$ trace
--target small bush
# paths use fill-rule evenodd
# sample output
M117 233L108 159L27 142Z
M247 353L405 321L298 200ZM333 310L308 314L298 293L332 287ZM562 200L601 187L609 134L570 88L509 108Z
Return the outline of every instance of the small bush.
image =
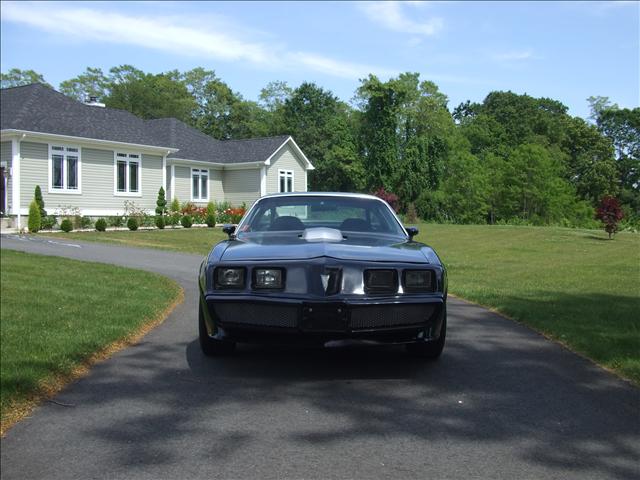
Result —
M80 228L85 229L90 229L93 223L90 217L86 216L82 216L80 219Z
M185 228L191 228L192 224L192 218L188 215L184 215L181 219L180 221L181 225Z
M41 229L44 230L51 230L57 223L56 217L53 215L49 215L44 217L41 219Z
M181 207L180 202L176 196L172 201L170 205L170 212L173 213L180 213Z
M163 216L159 215L155 217L155 226L159 229L164 229L165 227L165 220Z
M61 222L60 226L61 230L67 233L72 231L73 229L73 225L70 219L66 218Z
M103 218L99 218L95 223L95 230L100 232L104 232L106 230L107 224L106 220Z
M31 233L36 233L40 230L41 226L41 218L40 209L37 201L34 199L31 203L29 207L28 228Z
M108 223L110 226L118 228L123 226L124 221L123 217L119 216L111 216L113 217L109 217Z
M167 207L166 209L167 201L165 197L165 191L163 187L160 187L158 194L156 205L156 209L155 211L157 215L162 216L166 213Z
M135 217L130 217L127 222L127 227L130 229L128 230L134 231L138 229L138 222Z
M205 223L206 223L208 227L215 227L216 223L216 217L215 213L213 214L207 214L207 215L205 219Z
M41 218L42 219L47 216L47 212L45 209L45 204L42 195L41 189L39 185L36 185L34 195L36 201L39 207Z

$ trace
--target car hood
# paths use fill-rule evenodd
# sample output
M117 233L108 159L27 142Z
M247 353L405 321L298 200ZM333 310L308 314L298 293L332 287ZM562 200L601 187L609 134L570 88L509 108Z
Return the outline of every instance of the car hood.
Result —
M228 262L258 260L302 260L320 257L324 256L344 260L352 260L409 263L428 263L427 257L422 250L429 247L417 242L410 242L399 237L364 235L351 236L339 242L331 241L318 241L310 242L301 238L296 234L274 236L270 235L254 235L236 240L230 241L222 256L221 261Z

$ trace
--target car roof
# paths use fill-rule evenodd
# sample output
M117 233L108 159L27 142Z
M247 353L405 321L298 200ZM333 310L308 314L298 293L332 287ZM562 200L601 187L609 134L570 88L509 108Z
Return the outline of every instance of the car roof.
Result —
M370 199L381 200L380 198L373 195L357 193L341 192L288 192L286 193L275 193L266 195L260 198L268 198L286 197L293 196L320 196L333 197L356 198L363 198Z

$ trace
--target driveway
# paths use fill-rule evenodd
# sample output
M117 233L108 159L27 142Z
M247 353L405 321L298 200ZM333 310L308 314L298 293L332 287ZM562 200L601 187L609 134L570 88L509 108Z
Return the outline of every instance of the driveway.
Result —
M1 479L58 479L319 478L517 478L638 479L640 475L640 391L583 359L522 326L472 304L450 298L447 346L439 362L428 363L405 356L402 348L307 350L242 346L234 357L211 359L200 354L196 336L197 268L201 259L196 256L71 241L2 236L2 247L37 253L130 266L164 274L178 281L185 288L185 300L160 327L151 332L138 344L95 366L87 377L78 380L9 431L1 445Z

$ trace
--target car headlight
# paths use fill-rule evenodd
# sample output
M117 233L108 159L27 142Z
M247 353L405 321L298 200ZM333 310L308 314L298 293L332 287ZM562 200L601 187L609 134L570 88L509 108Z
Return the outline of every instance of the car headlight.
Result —
M215 280L215 287L224 289L227 288L243 288L245 284L245 269L236 267L216 267L214 278Z
M277 268L257 268L253 270L254 277L253 286L256 289L282 289L284 285L284 273L283 269Z
M397 271L390 269L370 269L364 271L364 284L366 292L393 293L397 291L398 279Z
M434 279L433 271L429 270L405 270L403 273L403 286L405 291L412 292L430 292L434 291L435 282Z

